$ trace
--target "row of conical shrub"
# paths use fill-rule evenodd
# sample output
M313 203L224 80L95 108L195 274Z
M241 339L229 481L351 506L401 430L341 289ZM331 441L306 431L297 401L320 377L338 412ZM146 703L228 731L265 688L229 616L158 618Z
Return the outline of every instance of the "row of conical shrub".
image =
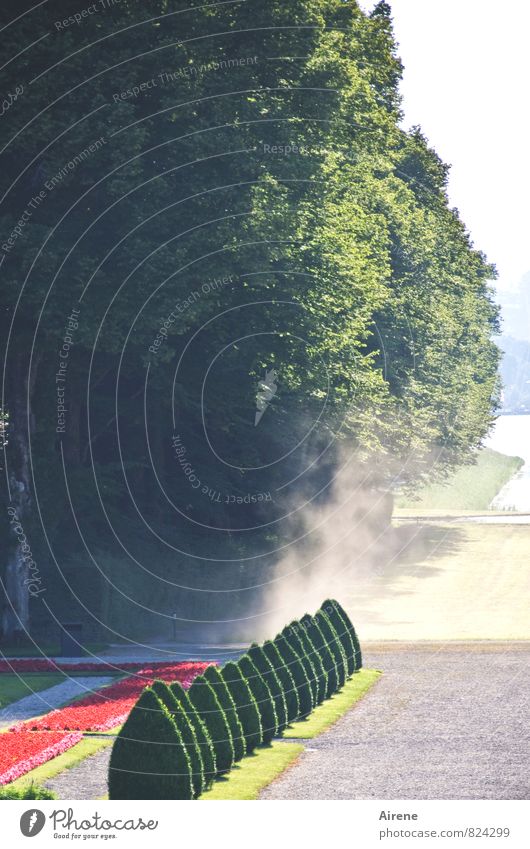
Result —
M294 621L272 640L267 640L261 645L253 644L237 662L230 661L221 668L211 665L195 679L187 692L178 682L167 684L158 680L144 690L119 733L112 751L109 770L109 798L117 799L196 799L236 763L262 745L267 745L293 721L305 719L315 707L342 687L349 676L362 667L361 651L355 630L347 614L336 600L327 600L313 617L307 614L299 621Z

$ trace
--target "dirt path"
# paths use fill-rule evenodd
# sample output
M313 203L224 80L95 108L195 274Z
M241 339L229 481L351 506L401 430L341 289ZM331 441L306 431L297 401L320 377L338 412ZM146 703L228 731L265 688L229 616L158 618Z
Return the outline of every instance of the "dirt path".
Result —
M68 800L87 800L100 798L107 794L107 779L108 767L112 745L83 760L79 765L66 770L45 783L46 787L56 793L58 798Z
M530 645L470 645L445 647L386 646L384 651L366 651L366 666L382 669L385 673L367 696L328 732L308 742L308 748L297 763L262 793L262 799L530 799L528 711Z
M309 741L300 761L262 793L261 799L358 799L369 798L396 799L530 799L530 781L527 768L529 749L528 714L530 643L477 643L435 644L381 643L365 649L366 665L384 670L383 677L360 703L324 735ZM110 747L45 783L62 799L96 799L106 794Z

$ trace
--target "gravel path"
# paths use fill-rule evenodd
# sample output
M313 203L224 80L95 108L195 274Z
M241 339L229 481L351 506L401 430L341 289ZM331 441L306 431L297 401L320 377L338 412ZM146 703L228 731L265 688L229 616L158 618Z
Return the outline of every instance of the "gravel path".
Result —
M367 696L328 732L306 743L308 747L297 763L261 793L261 799L530 799L528 711L530 644L472 644L415 646L411 645L381 646L365 650L365 666L383 670L384 674Z
M99 689L112 680L110 677L83 676L85 677L74 677L52 687L27 696L11 704L0 710L0 728L8 726L17 721L23 721L46 713L63 705L74 698L87 694L93 690Z
M112 746L109 746L95 754L88 757L78 765L66 770L45 783L46 787L56 793L59 799L72 800L84 800L97 799L107 794L107 779L108 767Z

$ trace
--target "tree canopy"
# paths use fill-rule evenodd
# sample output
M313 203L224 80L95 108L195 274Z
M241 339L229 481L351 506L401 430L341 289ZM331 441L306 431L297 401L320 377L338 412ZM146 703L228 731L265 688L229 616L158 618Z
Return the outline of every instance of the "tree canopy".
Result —
M468 462L491 425L498 394L497 314L489 287L496 271L475 246L447 195L447 170L418 127L407 132L401 122L399 86L401 71L387 3L380 3L370 15L341 0L255 0L193 5L175 0L96 5L78 20L67 0L21 12L19 1L5 0L1 14L6 27L0 47L4 100L0 169L1 320L5 351L3 408L9 415L5 501L13 506L39 557L47 593L31 599L37 622L60 620L68 598L97 629L130 637L138 627L166 630L174 611L190 620L216 618L231 591L231 612L247 610L278 543L289 537L291 506L306 498L325 497L338 460L347 451L358 468L375 469L372 486L410 485ZM29 623L20 592L29 569L4 518L4 631Z

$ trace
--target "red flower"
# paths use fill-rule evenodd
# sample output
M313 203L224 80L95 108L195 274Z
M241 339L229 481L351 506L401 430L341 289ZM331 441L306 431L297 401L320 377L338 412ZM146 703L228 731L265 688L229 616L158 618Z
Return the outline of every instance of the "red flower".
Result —
M83 735L79 733L21 731L15 734L4 733L0 735L0 785L8 783L65 751L81 740Z
M41 731L46 730L65 730L98 731L108 730L123 723L144 688L153 682L156 677L168 682L179 681L186 688L190 686L194 678L207 667L209 663L185 662L174 664L155 664L138 670L137 674L116 682L65 707L51 712L39 719L15 725L10 730L15 732L31 730Z

